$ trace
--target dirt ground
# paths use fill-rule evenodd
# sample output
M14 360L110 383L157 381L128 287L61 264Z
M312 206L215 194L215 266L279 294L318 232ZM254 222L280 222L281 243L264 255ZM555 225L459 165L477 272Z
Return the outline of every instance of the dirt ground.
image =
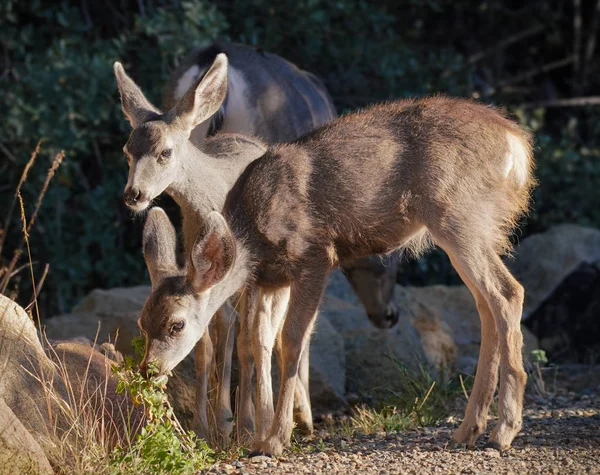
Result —
M556 378L563 383L544 397L528 394L525 407L523 429L510 450L501 454L493 449L482 449L488 437L483 435L476 450L449 450L447 446L453 431L458 426L459 418L450 417L438 426L397 433L343 436L324 423L318 424L312 440L299 442L278 459L262 457L221 462L206 472L222 474L297 474L420 474L569 474L600 473L600 368L588 367L563 368ZM492 417L488 429L495 423Z

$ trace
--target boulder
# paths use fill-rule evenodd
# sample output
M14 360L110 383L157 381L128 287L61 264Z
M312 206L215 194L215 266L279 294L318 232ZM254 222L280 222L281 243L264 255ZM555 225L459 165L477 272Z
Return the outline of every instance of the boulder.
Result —
M569 274L539 306L524 323L539 337L541 347L553 361L562 363L569 362L590 363L600 352L600 326L597 319L600 314L600 260L593 263L583 262Z
M451 332L456 346L456 365L458 369L473 374L476 368L481 340L481 324L474 299L466 286L446 286L439 285L435 286L401 288L397 287L396 291L397 295L404 295L404 301L408 303L408 308L413 315L431 314L430 320L439 320L443 322L447 332ZM524 340L523 354L527 358L531 351L537 349L539 345L537 338L526 326L522 325ZM442 348L442 344L437 344L438 352ZM420 317L416 317L413 321L418 322Z
M35 325L29 315L18 305L0 294L0 363L2 367L2 376L0 380L0 399L6 408L1 412L7 424L27 440L21 429L24 428L54 465L65 464L65 450L77 446L76 435L90 432L91 428L86 424L94 424L101 417L105 417L104 440L108 447L123 436L135 434L135 430L142 422L142 412L130 408L127 397L115 394L116 382L110 371L111 361L84 342L66 342L43 346L39 339ZM25 440L25 448L36 453L36 447ZM44 462L36 456L40 469L44 470ZM3 453L10 448L5 442Z
M523 319L526 320L579 265L583 263L591 263L600 260L600 230L569 224L553 226L549 231L530 236L522 241L516 248L514 252L514 257L506 260L508 266L515 277L525 288L526 292Z
M310 344L309 384L311 401L313 405L317 407L330 408L346 404L346 366L344 341L342 337L324 316L320 316L317 321Z
M7 473L16 474L45 474L52 475L53 471L47 457L40 446L2 398L0 396L0 467L9 467L10 469ZM2 469L0 473L5 473Z

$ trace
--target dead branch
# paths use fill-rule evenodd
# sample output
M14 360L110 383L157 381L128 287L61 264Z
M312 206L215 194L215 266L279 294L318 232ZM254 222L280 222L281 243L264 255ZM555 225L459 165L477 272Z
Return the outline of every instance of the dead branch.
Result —
M4 293L10 279L10 276L18 261L22 254L23 247L33 226L50 182L54 175L56 170L60 165L64 157L64 151L60 151L56 156L47 172L46 179L39 194L30 220L26 227L23 228L23 234L19 243L14 252L13 257L1 282L0 283L0 293ZM17 190L17 196L19 196L20 192L19 188L22 183L21 181Z
M564 99L560 99L525 103L520 106L529 108L534 107L573 107L596 106L600 105L600 96L590 96L588 97L580 97Z
M502 40L491 47L476 53L468 57L462 68L470 66L480 61L491 54L506 48L507 47L522 40L532 36L545 30L546 27L542 25L536 25L530 28L512 35ZM441 75L442 78L446 78L456 71L447 68Z
M42 277L40 279L35 287L31 302L25 308L26 311L29 311L36 301L40 293L49 270L49 264L46 264L44 270Z
M498 83L493 92L504 87L522 82L523 81L539 74L548 72L552 70L564 67L570 64L575 60L574 56L571 56L543 65L539 67L533 68L521 74L500 82Z
M585 92L589 71L589 66L592 60L596 45L599 24L600 12L600 0L597 0L592 20L585 52L582 73L582 88Z
M581 42L582 17L581 10L581 0L573 0L574 11L573 20L574 35L573 44L573 75L574 85L576 84L580 74L581 66L580 58Z

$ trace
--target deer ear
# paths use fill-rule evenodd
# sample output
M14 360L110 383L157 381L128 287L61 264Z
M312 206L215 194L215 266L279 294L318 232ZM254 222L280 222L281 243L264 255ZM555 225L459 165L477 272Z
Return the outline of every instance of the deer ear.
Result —
M193 247L191 257L191 265L188 272L188 280L196 292L200 293L210 288L223 279L234 263L236 250L234 239L227 223L222 215L217 212L210 212L203 228L198 235Z
M165 212L160 207L154 207L149 212L144 226L143 237L143 253L150 276L153 289L165 278L171 276L176 275L180 273L176 258L177 246L177 238L175 229Z
M137 128L151 117L161 112L148 101L141 90L137 85L126 73L120 62L114 62L114 71L120 96L123 111L133 128Z
M173 110L175 120L181 121L182 126L190 133L198 125L208 119L218 111L225 99L227 92L227 82L228 60L225 54L219 53L208 72L194 83L176 105Z

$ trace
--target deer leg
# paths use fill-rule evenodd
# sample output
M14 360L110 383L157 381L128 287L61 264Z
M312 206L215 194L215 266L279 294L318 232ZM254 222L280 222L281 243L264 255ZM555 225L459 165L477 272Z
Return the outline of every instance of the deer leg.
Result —
M254 361L252 353L251 332L253 324L252 320L255 313L255 304L257 293L256 289L252 288L244 291L240 299L239 311L240 319L240 326L237 341L237 352L240 365L240 379L237 406L237 422L238 438L243 438L246 434L254 432L254 407L252 399L253 386L252 381L254 369Z
M209 435L209 428L207 412L208 386L213 356L213 347L210 332L210 328L207 328L201 339L196 343L194 351L196 376L195 393L196 411L194 414L192 425L198 436L207 440Z
M461 444L465 444L467 448L474 448L476 440L486 429L489 410L498 382L498 372L500 357L498 335L494 319L488 304L483 295L468 277L461 261L452 255L452 250L446 250L455 269L474 297L481 322L481 343L478 364L473 388L467 406L464 420L453 436L450 448L458 448Z
M260 440L266 437L273 421L274 410L273 405L273 392L271 376L271 365L273 349L276 337L286 312L289 299L289 286L278 289L270 289L260 288L257 313L254 319L254 326L252 332L252 347L256 369L256 383L257 387L256 408L256 438Z
M220 434L224 439L228 438L231 432L233 423L232 424L231 393L231 374L232 358L235 334L236 312L227 301L219 310L215 324L217 336L216 355L217 395L217 428Z
M501 450L507 449L520 429L522 421L522 404L526 380L526 374L523 367L522 354L523 339L520 325L524 293L522 286L514 279L493 249L484 246L478 247L471 239L470 246L440 244L450 255L454 265L474 294L478 307L482 324L482 343L474 387L467 408L464 421L454 435L454 442L473 446L478 435L484 430L488 411L497 382L498 362L500 363L499 420L490 437L490 445Z
M296 423L296 427L302 435L311 435L313 432L313 423L309 389L309 348L308 345L302 353L299 369L299 376L295 386L293 412L294 422ZM282 360L283 350L281 346L281 330L275 343L275 349L278 365L280 369L280 376L283 377L283 364Z
M511 443L522 427L522 416L523 400L527 377L523 364L522 350L523 346L523 337L521 327L522 310L524 299L524 289L510 273L499 257L495 255L493 266L493 273L499 284L496 292L490 293L488 302L493 312L500 339L500 384L498 402L498 422L492 431L488 445L501 451L510 448Z
M282 334L283 364L282 377L275 417L268 436L265 440L255 440L253 447L253 454L280 455L285 447L289 446L293 425L293 404L295 388L302 351L308 344L312 328L316 319L318 306L324 290L328 267L312 268L307 265L303 270L303 274L292 284L290 301L283 327ZM310 263L314 266L314 261Z

